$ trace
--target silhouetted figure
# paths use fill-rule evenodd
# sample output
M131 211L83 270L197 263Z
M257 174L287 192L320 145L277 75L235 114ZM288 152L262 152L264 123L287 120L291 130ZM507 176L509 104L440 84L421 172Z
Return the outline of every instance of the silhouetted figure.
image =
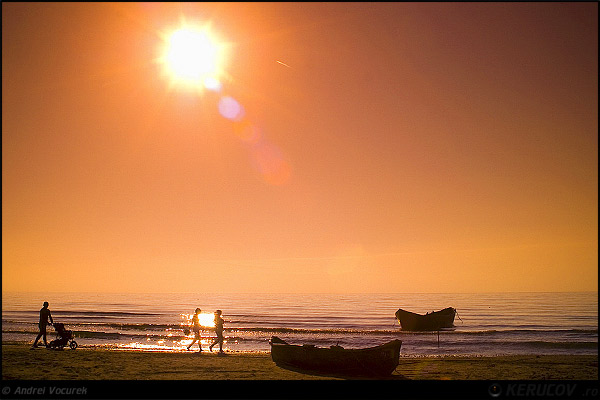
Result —
M198 341L199 352L201 352L202 351L201 346L201 339L200 335L201 327L199 320L199 314L201 313L201 309L197 308L194 315L192 319L193 324L192 329L194 331L195 337L191 344L187 345L187 350L190 350L192 345L197 341Z
M223 348L223 340L224 321L221 317L222 311L220 310L216 310L215 315L214 321L215 325L215 329L217 337L215 341L209 346L209 349L212 353L212 347L217 344L219 344L219 348L220 348L219 352L220 354L224 353Z
M43 307L40 311L39 329L39 333L35 340L32 346L32 350L33 349L38 347L37 343L40 338L43 337L44 346L48 347L47 338L46 328L48 324L53 325L53 320L50 311L48 308L49 304L48 302L44 302Z

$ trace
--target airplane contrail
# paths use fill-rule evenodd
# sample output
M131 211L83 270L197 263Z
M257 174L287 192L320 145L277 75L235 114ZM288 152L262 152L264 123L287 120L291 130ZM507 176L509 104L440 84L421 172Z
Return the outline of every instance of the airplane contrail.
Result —
M276 60L276 62L289 68L291 68L290 66L285 63L282 62L278 60Z

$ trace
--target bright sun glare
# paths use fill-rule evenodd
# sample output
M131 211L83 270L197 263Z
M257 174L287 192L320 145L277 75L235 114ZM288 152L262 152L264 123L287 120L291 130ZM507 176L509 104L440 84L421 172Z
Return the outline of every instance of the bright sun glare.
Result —
M204 313L200 313L198 316L199 322L201 326L206 327L213 327L215 326L214 321L214 315L212 314ZM181 314L183 320L182 325L183 325L187 326L192 324L192 322L193 314Z
M185 26L175 31L167 38L165 49L162 60L172 79L179 82L194 85L200 85L209 80L216 80L220 72L223 55L222 47L211 33L207 27L199 28L195 27Z
M207 327L211 327L215 325L214 322L214 315L201 313L199 316L199 321L201 326Z

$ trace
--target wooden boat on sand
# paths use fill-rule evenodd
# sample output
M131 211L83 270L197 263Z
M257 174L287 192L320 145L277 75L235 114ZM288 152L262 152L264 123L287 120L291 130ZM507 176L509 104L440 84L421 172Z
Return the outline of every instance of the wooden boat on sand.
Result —
M301 372L314 372L334 375L367 376L382 376L391 375L398 365L402 341L396 340L374 347L358 349L345 349L340 346L332 346L328 348L323 348L312 345L292 345L277 337L273 336L270 341L272 360L280 367Z
M449 328L453 327L456 309L449 307L442 310L429 313L423 315L399 309L395 314L403 330L410 331L435 331L444 328Z

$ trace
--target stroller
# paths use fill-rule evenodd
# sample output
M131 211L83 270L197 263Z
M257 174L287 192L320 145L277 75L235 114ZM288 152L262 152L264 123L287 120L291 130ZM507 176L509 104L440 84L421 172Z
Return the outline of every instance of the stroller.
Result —
M68 345L74 351L78 346L74 339L72 331L65 329L64 324L60 323L54 323L54 327L57 333L57 338L49 343L48 348L56 350L63 350L64 347Z

